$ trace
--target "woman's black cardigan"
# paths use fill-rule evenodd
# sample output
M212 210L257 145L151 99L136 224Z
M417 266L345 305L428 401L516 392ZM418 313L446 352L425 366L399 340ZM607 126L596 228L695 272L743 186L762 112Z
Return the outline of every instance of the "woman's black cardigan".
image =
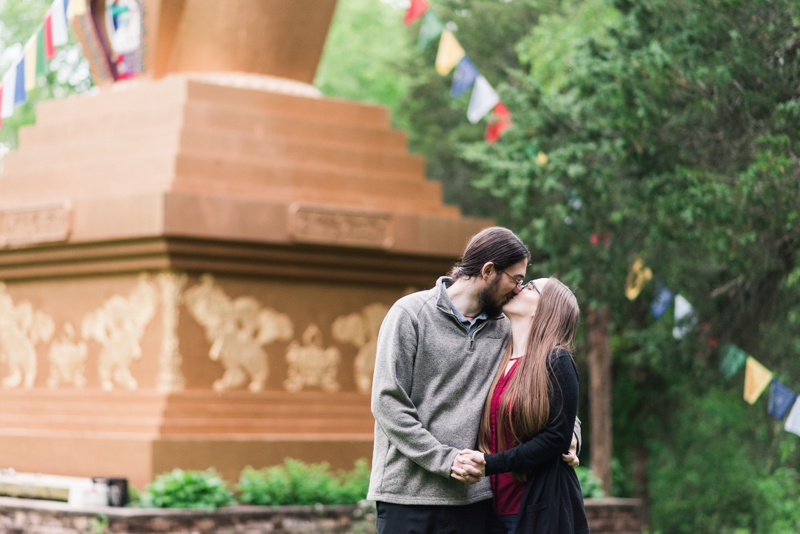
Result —
M532 439L511 449L495 454L485 454L487 476L507 472L527 472L527 482L519 513L515 534L588 534L589 530L584 508L581 490L575 471L562 460L562 454L568 452L572 438L578 403L578 374L571 356L567 350L560 349L550 353L550 421L544 430Z

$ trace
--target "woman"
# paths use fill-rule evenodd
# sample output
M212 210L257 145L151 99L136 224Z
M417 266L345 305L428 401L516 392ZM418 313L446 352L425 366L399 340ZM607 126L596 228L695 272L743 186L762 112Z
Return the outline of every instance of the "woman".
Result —
M531 533L589 533L579 482L573 469L560 460L570 446L578 401L578 375L570 353L579 321L579 308L574 294L559 280L551 278L531 281L519 295L506 304L503 311L511 321L512 339L501 363L487 399L479 434L479 447L482 452L465 450L459 456L462 462L469 462L491 478L494 494L495 519L492 534Z

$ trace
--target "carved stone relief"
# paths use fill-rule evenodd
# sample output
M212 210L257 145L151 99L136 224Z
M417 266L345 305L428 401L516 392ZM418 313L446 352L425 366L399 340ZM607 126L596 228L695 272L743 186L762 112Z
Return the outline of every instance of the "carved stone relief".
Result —
M162 324L162 337L159 361L159 372L157 380L157 389L165 392L178 391L184 388L185 382L181 369L182 357L179 350L179 338L177 330L180 306L183 297L182 292L187 280L187 275L168 272L159 274L156 279L160 290L161 298Z
M145 328L151 320L155 311L157 297L156 290L146 274L141 274L135 288L128 297L117 295L111 297L98 309L86 315L82 323L82 338L93 339L102 345L98 367L102 387L105 391L114 389L115 385L132 390L137 389L138 384L130 372L130 367L133 361L140 359L142 355L140 343Z
M48 355L50 366L50 371L47 382L48 388L56 388L62 383L72 384L80 390L86 386L85 368L88 352L87 344L83 341L75 342L75 331L73 325L68 322L63 325L63 330L59 338L51 343Z
M290 221L289 230L296 241L328 244L333 243L374 248L391 248L393 244L391 217L388 213L364 212L327 207L309 206L295 204L290 207Z
M46 342L50 340L54 331L54 323L51 317L38 310L34 310L30 302L24 301L16 305L8 293L5 284L0 283L0 360L8 364L9 374L2 381L2 386L12 388L22 385L26 388L32 388L37 372L37 357L35 347L39 342Z
M251 297L229 298L222 289L216 286L213 276L207 274L201 277L201 283L185 292L185 301L191 314L203 326L210 345L209 356L213 361L219 361L225 369L223 376L214 382L213 389L220 391L240 387L250 380L248 388L252 391L263 391L268 374L268 357L262 346L278 341L291 339L294 331L291 319L286 315L269 308L262 308L259 302Z
M68 202L21 208L7 209L0 212L0 246L7 247L66 240L70 233L71 227L71 210Z
M381 324L389 309L386 305L379 303L374 303L365 307L361 312L339 317L334 322L332 326L332 333L335 340L344 343L350 343L359 348L354 364L354 370L356 385L359 392L364 393L370 393L371 389L377 349L377 338Z
M336 379L336 375L340 358L339 350L332 347L324 350L322 340L322 333L316 325L312 324L305 331L302 338L303 344L293 341L288 348L286 358L289 365L288 370L288 378L283 382L287 391L296 392L308 387L318 387L327 392L334 392L339 390L340 386Z

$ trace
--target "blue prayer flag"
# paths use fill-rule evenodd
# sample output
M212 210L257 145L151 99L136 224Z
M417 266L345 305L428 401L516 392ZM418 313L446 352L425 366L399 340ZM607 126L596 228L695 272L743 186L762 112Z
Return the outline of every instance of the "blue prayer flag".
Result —
M451 87L451 97L455 98L466 92L472 87L480 73L465 54L456 67Z
M768 407L768 413L778 420L782 420L788 411L792 406L797 396L795 392L774 378L771 383Z
M16 82L14 102L15 106L21 105L27 103L27 93L25 87L25 60L23 55L16 67Z
M655 299L651 305L651 313L654 318L659 319L667 310L671 304L674 296L672 292L667 287L660 286Z

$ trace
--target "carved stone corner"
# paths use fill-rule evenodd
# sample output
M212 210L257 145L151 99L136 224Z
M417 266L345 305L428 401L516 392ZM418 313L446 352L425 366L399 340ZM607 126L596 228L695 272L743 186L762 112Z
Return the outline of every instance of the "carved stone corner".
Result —
M289 222L288 227L290 236L295 242L381 249L391 249L394 244L394 233L392 215L386 212L366 211L293 203L288 210Z
M72 227L72 211L71 204L67 201L15 208L8 208L0 211L0 247L9 248L44 243L66 241L69 237Z

